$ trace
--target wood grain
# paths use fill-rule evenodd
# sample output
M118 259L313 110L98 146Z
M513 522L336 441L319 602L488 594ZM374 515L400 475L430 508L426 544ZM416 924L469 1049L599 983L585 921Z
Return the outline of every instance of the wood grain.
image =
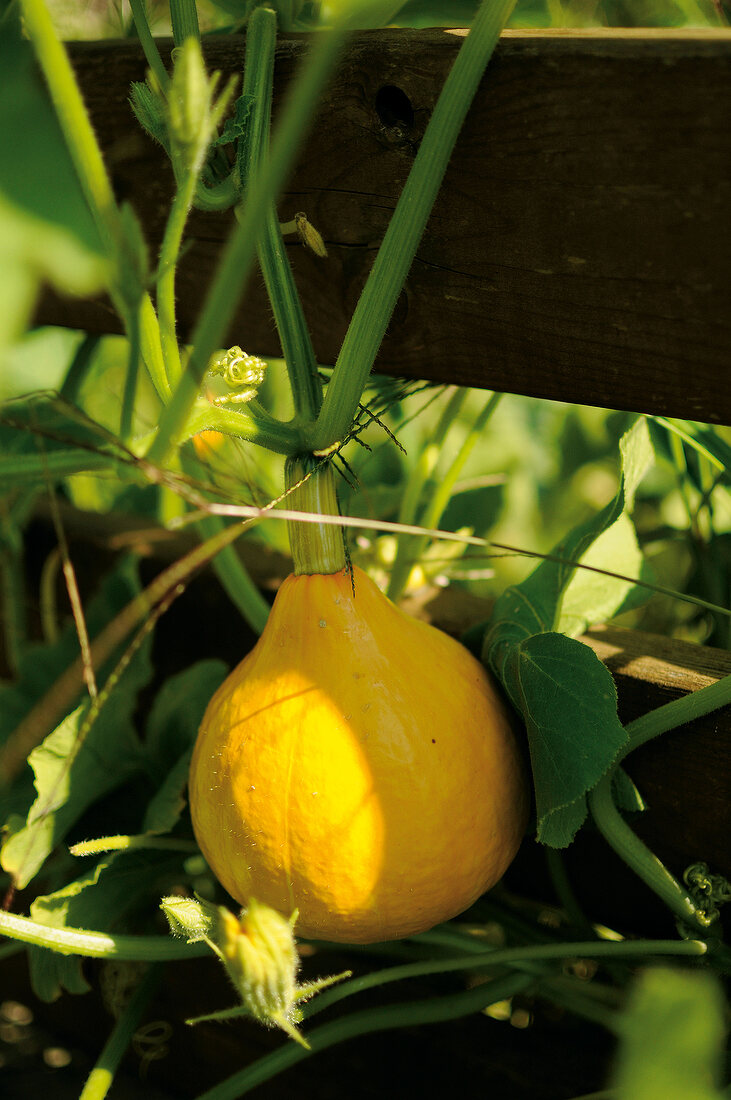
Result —
M380 372L490 388L565 401L731 424L729 277L731 246L731 135L727 106L731 98L731 31L504 33L474 102L376 365ZM320 361L332 362L461 38L460 32L365 31L352 41L339 66L279 207L283 221L303 209L325 237L330 256L320 261L295 244L288 247ZM126 101L130 81L144 78L144 60L135 42L72 45L71 53L120 198L133 201L154 249L162 235L171 176L160 150L138 131ZM230 224L230 217L194 214L189 223L188 250L178 285L181 331L190 331ZM277 355L279 344L259 279L252 280L230 336L232 341L264 355ZM113 332L118 326L108 304L61 301L48 296L39 310L39 321ZM208 42L208 62L226 74L241 70L244 42L236 36ZM276 85L280 96L308 44L291 36L278 47Z

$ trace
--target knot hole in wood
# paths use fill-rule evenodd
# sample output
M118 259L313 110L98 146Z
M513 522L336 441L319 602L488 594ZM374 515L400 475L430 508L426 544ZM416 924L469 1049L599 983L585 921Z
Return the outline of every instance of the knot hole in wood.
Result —
M414 135L415 111L409 96L398 86L391 84L384 84L376 93L374 104L376 112L383 129L383 133L390 145L398 147L415 147Z

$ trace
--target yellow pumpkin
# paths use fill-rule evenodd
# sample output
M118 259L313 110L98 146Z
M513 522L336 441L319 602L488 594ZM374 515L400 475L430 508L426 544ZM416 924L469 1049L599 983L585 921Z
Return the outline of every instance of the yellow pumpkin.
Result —
M227 891L244 906L252 896L287 914L298 909L300 935L353 943L381 941L418 933L462 912L500 878L517 851L526 823L528 797L522 763L506 713L484 669L464 647L437 629L409 617L387 599L365 573L355 567L353 572L291 576L282 583L261 639L214 695L203 718L190 770L190 803L195 833L206 859Z

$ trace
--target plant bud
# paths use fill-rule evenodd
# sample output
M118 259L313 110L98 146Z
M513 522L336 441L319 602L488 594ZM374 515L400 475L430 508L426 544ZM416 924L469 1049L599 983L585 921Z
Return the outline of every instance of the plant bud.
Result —
M293 919L288 920L272 908L252 899L238 920L226 909L220 909L219 939L218 944L228 972L244 1003L254 1017L265 1023L286 1021L292 1026L298 1017L295 1007L296 993L296 976L299 964L293 931Z
M193 38L188 38L174 52L175 61L168 106L169 128L174 141L185 148L196 147L200 142L201 134L208 136L208 119L210 103L210 93L209 84L199 43Z
M148 73L147 83L135 82L131 85L129 102L138 121L145 131L169 153L170 144L167 136L166 113L166 106L164 98L158 89L152 87L152 74Z
M233 94L236 82L234 77L228 82L218 100L214 102L214 94L220 79L220 73L207 74L200 44L197 39L190 37L173 51L174 67L167 104L167 123L174 167L178 176L183 171L200 172L213 134L227 108Z
M172 934L186 938L188 943L193 943L208 939L217 922L218 912L217 907L193 898L174 896L161 899L160 907L167 918Z

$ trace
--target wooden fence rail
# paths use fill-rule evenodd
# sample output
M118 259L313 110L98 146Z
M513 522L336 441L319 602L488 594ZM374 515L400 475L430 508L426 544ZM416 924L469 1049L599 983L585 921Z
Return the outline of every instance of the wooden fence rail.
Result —
M659 413L710 422L731 423L729 275L731 248L731 125L731 32L602 31L596 32L507 32L503 36L470 113L376 366L383 372L613 408ZM462 31L369 31L354 37L337 70L279 207L283 221L303 209L327 241L329 256L319 260L294 243L289 249L319 358L332 363L444 79L460 44ZM153 245L161 238L171 176L161 151L139 131L127 103L129 83L144 78L145 64L139 45L128 41L76 44L70 50L120 197L133 201ZM192 215L178 289L181 330L191 327L230 223L230 216ZM230 339L265 356L278 354L278 341L258 279L252 279ZM61 301L48 296L37 315L40 321L112 332L117 324L107 304ZM225 74L241 71L245 41L231 36L207 41L207 61ZM277 55L276 90L281 93L308 44L305 37L282 38Z

